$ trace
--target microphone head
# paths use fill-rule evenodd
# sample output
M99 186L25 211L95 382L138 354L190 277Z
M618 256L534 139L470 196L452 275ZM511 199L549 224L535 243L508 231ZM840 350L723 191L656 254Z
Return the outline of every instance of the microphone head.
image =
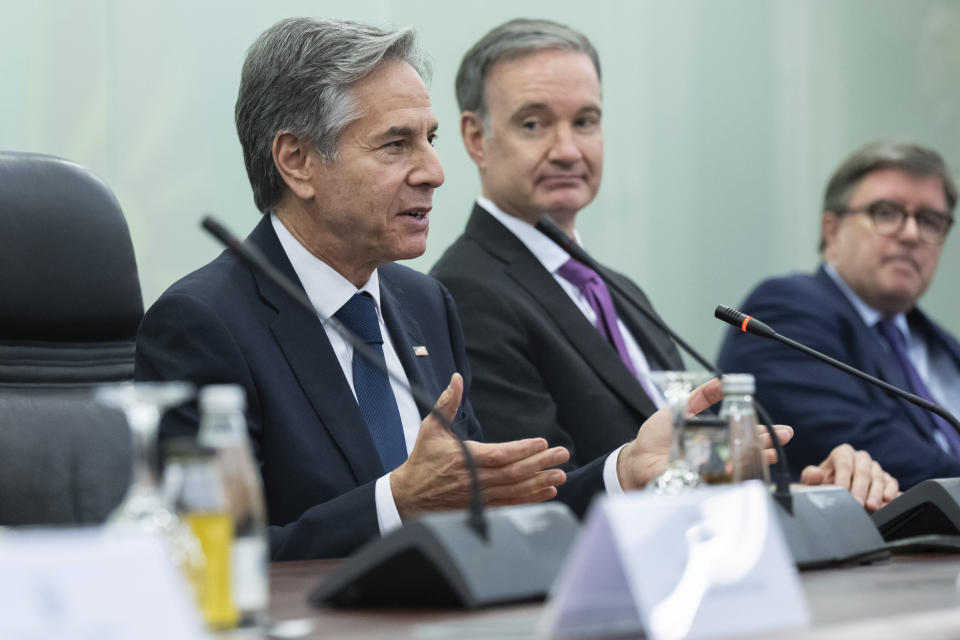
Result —
M201 225L205 230L216 238L222 243L228 246L234 238L232 234L227 230L225 226L211 216L207 215L201 220Z
M763 337L772 337L776 334L770 327L756 319L734 308L723 305L718 305L715 310L714 314L716 318L739 328L745 333L749 333Z
M716 318L735 326L740 326L747 315L735 309L724 305L718 305L715 310L714 314Z
M545 235L556 244L563 249L575 260L598 272L602 269L600 266L592 257L558 226L555 222L548 214L543 214L535 224L535 228Z
M535 228L545 235L557 244L566 249L572 245L573 241L554 221L548 214L543 214L535 224Z

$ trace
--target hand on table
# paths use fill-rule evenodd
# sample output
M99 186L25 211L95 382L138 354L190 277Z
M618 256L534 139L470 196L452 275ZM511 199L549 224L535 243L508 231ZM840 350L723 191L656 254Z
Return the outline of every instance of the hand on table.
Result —
M833 449L825 460L818 465L807 466L801 473L801 482L806 485L834 484L848 489L856 500L870 512L876 511L900 495L898 481L885 471L881 467L866 451L856 450L849 444L841 444Z

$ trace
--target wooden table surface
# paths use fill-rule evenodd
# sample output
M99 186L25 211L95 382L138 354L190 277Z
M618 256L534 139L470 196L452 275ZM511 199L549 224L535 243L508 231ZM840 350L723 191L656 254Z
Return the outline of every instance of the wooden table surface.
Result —
M960 555L927 555L895 556L892 560L863 566L807 571L800 574L814 623L810 628L777 633L778 639L821 638L960 638L960 593L956 584L960 571ZM281 622L271 628L268 638L344 638L355 640L378 638L401 640L405 638L471 640L482 638L534 638L543 604L529 604L501 607L475 612L451 610L351 610L317 609L306 603L306 595L336 561L308 561L271 564L271 617Z

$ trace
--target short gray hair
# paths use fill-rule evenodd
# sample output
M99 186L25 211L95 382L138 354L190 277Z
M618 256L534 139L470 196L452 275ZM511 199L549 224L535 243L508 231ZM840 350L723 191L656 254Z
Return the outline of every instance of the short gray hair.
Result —
M880 140L868 144L852 153L833 174L828 183L824 194L823 211L829 211L838 216L844 215L849 206L851 197L862 179L872 172L883 169L896 169L915 176L937 176L941 181L949 211L952 212L957 202L957 187L942 157L934 150L908 141ZM821 237L819 250L823 251L825 247L825 240Z
M340 136L347 125L359 117L358 105L354 104L350 89L386 60L402 60L411 65L426 82L429 76L429 67L411 28L390 31L349 21L296 17L282 20L263 32L249 48L243 67L235 111L235 122L256 207L264 213L276 206L283 194L285 185L273 161L272 147L275 136L282 131L288 131L311 144L326 162L338 161Z
M505 23L493 29L480 39L465 55L461 62L456 79L456 97L461 111L473 111L486 123L488 114L485 93L485 80L493 66L500 62L519 58L544 50L555 49L583 53L589 56L595 68L598 80L602 77L598 53L586 36L564 25L547 20L518 18Z

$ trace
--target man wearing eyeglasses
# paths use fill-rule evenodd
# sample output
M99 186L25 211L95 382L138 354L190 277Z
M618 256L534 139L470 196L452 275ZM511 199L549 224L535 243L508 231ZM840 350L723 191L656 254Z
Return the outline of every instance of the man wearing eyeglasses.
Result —
M826 188L821 224L823 264L814 275L797 275L765 281L750 294L741 310L762 319L783 334L942 406L960 416L960 343L916 308L917 302L929 285L952 223L957 194L955 183L938 152L913 144L879 140L855 152L835 171ZM960 434L941 418L784 346L730 330L721 349L719 364L724 370L755 373L758 383L757 396L776 420L794 425L796 432L790 451L790 463L802 466L844 441L868 452L906 488L928 478L960 476Z

